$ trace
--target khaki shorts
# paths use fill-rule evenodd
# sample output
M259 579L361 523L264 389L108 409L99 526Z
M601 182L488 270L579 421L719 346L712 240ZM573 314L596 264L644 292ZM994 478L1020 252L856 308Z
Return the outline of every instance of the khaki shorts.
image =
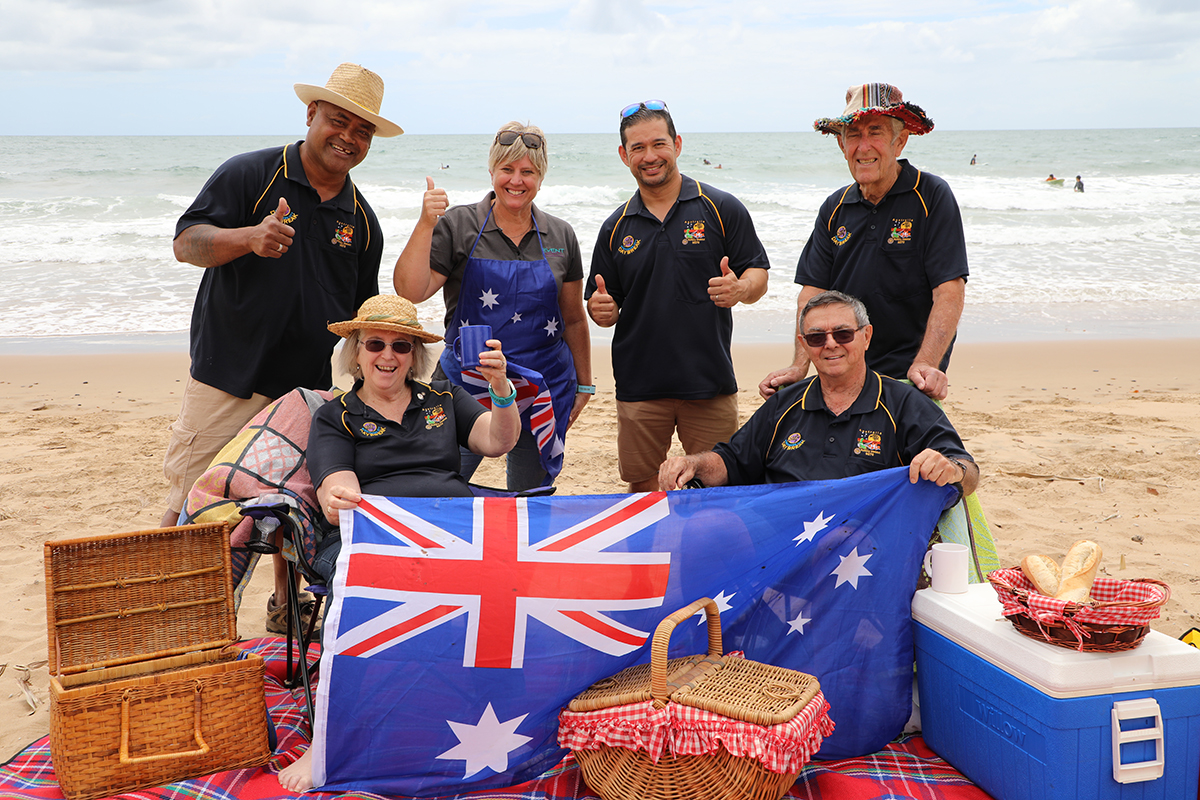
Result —
M164 462L164 473L170 485L166 503L170 511L181 511L187 495L195 481L205 472L216 455L255 415L271 402L271 398L256 393L249 399L239 398L197 381L189 376L185 388L181 409L177 420L169 426L171 436Z
M710 451L716 444L728 440L738 428L738 406L736 393L702 400L665 399L633 402L617 401L618 432L617 443L620 478L629 483L637 483L655 477L668 452L673 434L676 430L686 454Z

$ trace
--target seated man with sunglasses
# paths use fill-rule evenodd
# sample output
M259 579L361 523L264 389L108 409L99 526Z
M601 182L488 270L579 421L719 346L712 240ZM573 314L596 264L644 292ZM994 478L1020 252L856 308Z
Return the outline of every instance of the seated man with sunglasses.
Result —
M966 495L974 491L980 472L944 412L914 387L868 369L865 357L873 331L865 306L857 299L833 290L811 297L800 314L800 343L818 374L774 393L733 437L710 452L667 459L660 468L659 481L661 490L679 489L696 478L706 486L739 485L842 478L893 467L908 466L910 480L926 479L941 485L960 482Z

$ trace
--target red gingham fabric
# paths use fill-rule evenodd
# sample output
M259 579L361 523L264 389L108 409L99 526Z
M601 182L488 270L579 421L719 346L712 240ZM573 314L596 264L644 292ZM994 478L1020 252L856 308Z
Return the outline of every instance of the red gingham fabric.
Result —
M1095 580L1091 593L1092 600L1101 605L1073 603L1041 594L1019 568L1006 568L991 572L988 577L999 597L1006 617L1024 615L1042 624L1063 624L1081 639L1090 637L1090 632L1080 624L1144 626L1159 616L1159 610L1169 597L1170 591L1157 584L1100 577ZM1153 603L1147 607L1129 607L1144 602Z
M718 714L671 702L661 709L655 709L651 700L588 712L560 712L559 745L574 750L596 750L609 746L645 751L656 764L665 751L677 755L705 755L723 748L736 757L753 757L768 770L777 773L798 773L820 747L824 737L833 732L834 724L828 715L829 704L819 691L793 719L771 727L740 721Z

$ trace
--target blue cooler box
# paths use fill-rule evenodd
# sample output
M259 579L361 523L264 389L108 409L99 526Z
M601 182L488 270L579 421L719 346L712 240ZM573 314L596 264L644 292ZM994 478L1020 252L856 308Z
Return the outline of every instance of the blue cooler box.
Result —
M1082 653L1040 642L1018 633L1003 615L1001 605L991 584L976 584L962 594L944 594L928 589L917 592L913 600L919 710L924 739L933 750L998 800L1196 800L1200 778L1200 650L1153 630L1137 648L1119 653Z

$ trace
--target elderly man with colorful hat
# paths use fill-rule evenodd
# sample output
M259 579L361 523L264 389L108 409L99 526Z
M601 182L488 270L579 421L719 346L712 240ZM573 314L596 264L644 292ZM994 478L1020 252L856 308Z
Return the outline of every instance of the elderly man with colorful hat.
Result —
M910 135L924 135L935 127L920 107L905 101L898 87L875 83L849 87L845 112L840 117L816 119L814 129L835 135L855 182L831 194L820 208L813 232L800 257L794 282L801 285L797 312L813 297L826 290L836 290L862 299L874 322L875 334L866 358L869 369L897 379L907 379L932 399L943 400L949 387L946 373L963 305L968 268L961 213L947 182L915 167L900 157ZM769 374L758 386L763 398L806 377L810 358L797 341L793 365Z
M265 405L296 387L328 388L332 381L330 358L338 337L325 327L329 321L349 318L364 301L377 294L383 236L376 216L348 175L366 157L375 136L391 137L404 131L379 115L385 87L380 76L358 65L345 63L336 68L326 85L294 84L295 93L306 106L307 136L300 142L237 155L219 167L178 222L173 247L176 260L204 268L194 305L190 335L191 366L178 419L173 425L163 470L170 484L163 525L175 524L188 491L222 447ZM273 606L267 629L283 633L284 606ZM287 575L281 561L276 568L277 597Z

